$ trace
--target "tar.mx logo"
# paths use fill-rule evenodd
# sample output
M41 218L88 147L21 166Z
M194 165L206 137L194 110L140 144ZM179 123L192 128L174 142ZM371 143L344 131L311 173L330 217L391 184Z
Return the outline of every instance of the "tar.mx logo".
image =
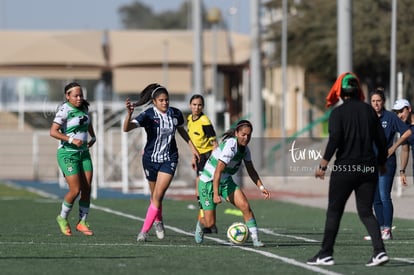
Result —
M291 148L289 151L291 154L291 156L293 163L296 163L296 161L305 160L317 160L322 158L321 150L315 149L311 149L295 147L295 142L297 141L293 141Z

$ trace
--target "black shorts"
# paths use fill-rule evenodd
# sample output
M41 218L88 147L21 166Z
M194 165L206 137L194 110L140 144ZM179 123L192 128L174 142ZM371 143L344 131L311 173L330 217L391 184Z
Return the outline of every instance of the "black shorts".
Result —
M200 155L200 160L197 164L197 175L200 175L203 170L204 167L210 156L212 152L213 151L211 151L201 154Z

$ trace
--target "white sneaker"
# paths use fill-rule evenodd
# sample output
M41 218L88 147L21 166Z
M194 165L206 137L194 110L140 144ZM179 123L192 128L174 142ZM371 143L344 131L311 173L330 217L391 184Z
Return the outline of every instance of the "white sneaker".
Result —
M393 238L392 234L391 229L387 228L386 230L385 228L382 232L382 239L385 240L392 240Z
M158 239L164 239L165 235L165 231L164 226L162 221L156 221L158 222L154 222L154 224L156 235Z
M144 242L146 241L148 237L148 233L142 232L140 232L137 237L137 241L140 242Z
M253 241L253 246L256 247L263 247L266 245L264 243L257 239L251 241Z
M385 229L381 231L381 236L382 240L391 240L393 239L393 235L392 234L391 229ZM363 237L364 240L369 240L367 241L371 240L371 237L369 235Z
M366 265L368 267L377 266L382 265L388 262L389 260L389 258L385 252L381 252L375 256L374 255Z
M307 261L306 263L309 265L328 265L326 266L334 265L334 260L332 256L329 256L321 258L317 255Z

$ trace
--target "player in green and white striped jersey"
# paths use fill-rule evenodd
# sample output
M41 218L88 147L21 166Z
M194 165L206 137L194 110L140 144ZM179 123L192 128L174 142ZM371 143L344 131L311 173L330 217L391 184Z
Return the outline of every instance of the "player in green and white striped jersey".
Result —
M50 135L55 138L61 141L57 153L57 158L58 164L64 175L69 187L69 190L63 200L60 214L56 219L60 229L63 234L69 236L72 234L67 218L73 206L75 200L80 194L79 205L79 221L76 226L76 230L81 232L85 235L93 235L93 232L86 221L89 211L90 201L91 185L93 173L93 167L90 154L88 149L96 142L95 133L88 112L89 103L84 98L82 89L78 83L72 82L65 86L64 92L66 100L58 109L50 129ZM88 133L92 137L88 143Z
M198 184L198 189L200 198L200 202L204 211L204 216L196 225L195 239L197 243L202 243L204 235L202 227L210 227L216 223L215 213L216 205L222 202L222 199L230 202L242 212L244 220L249 230L254 246L260 247L265 245L258 239L258 230L256 221L253 212L245 195L238 185L234 181L232 177L239 169L243 160L250 177L264 195L266 199L270 197L270 193L264 186L253 164L249 147L247 146L250 140L253 129L252 124L246 120L240 120L235 129L231 129L224 134L223 139L219 146L215 149L205 165L200 177Z

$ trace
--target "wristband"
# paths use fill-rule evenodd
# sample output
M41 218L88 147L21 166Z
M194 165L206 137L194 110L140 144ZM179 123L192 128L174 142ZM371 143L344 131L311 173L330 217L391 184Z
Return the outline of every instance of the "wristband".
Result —
M399 172L403 174L405 173L405 169L401 169Z
M260 188L259 189L262 191L266 188L262 185L258 187Z
M325 172L327 170L327 166L323 166L319 165L319 169Z
M68 142L69 144L73 144L72 143L74 139L73 137L69 137Z

